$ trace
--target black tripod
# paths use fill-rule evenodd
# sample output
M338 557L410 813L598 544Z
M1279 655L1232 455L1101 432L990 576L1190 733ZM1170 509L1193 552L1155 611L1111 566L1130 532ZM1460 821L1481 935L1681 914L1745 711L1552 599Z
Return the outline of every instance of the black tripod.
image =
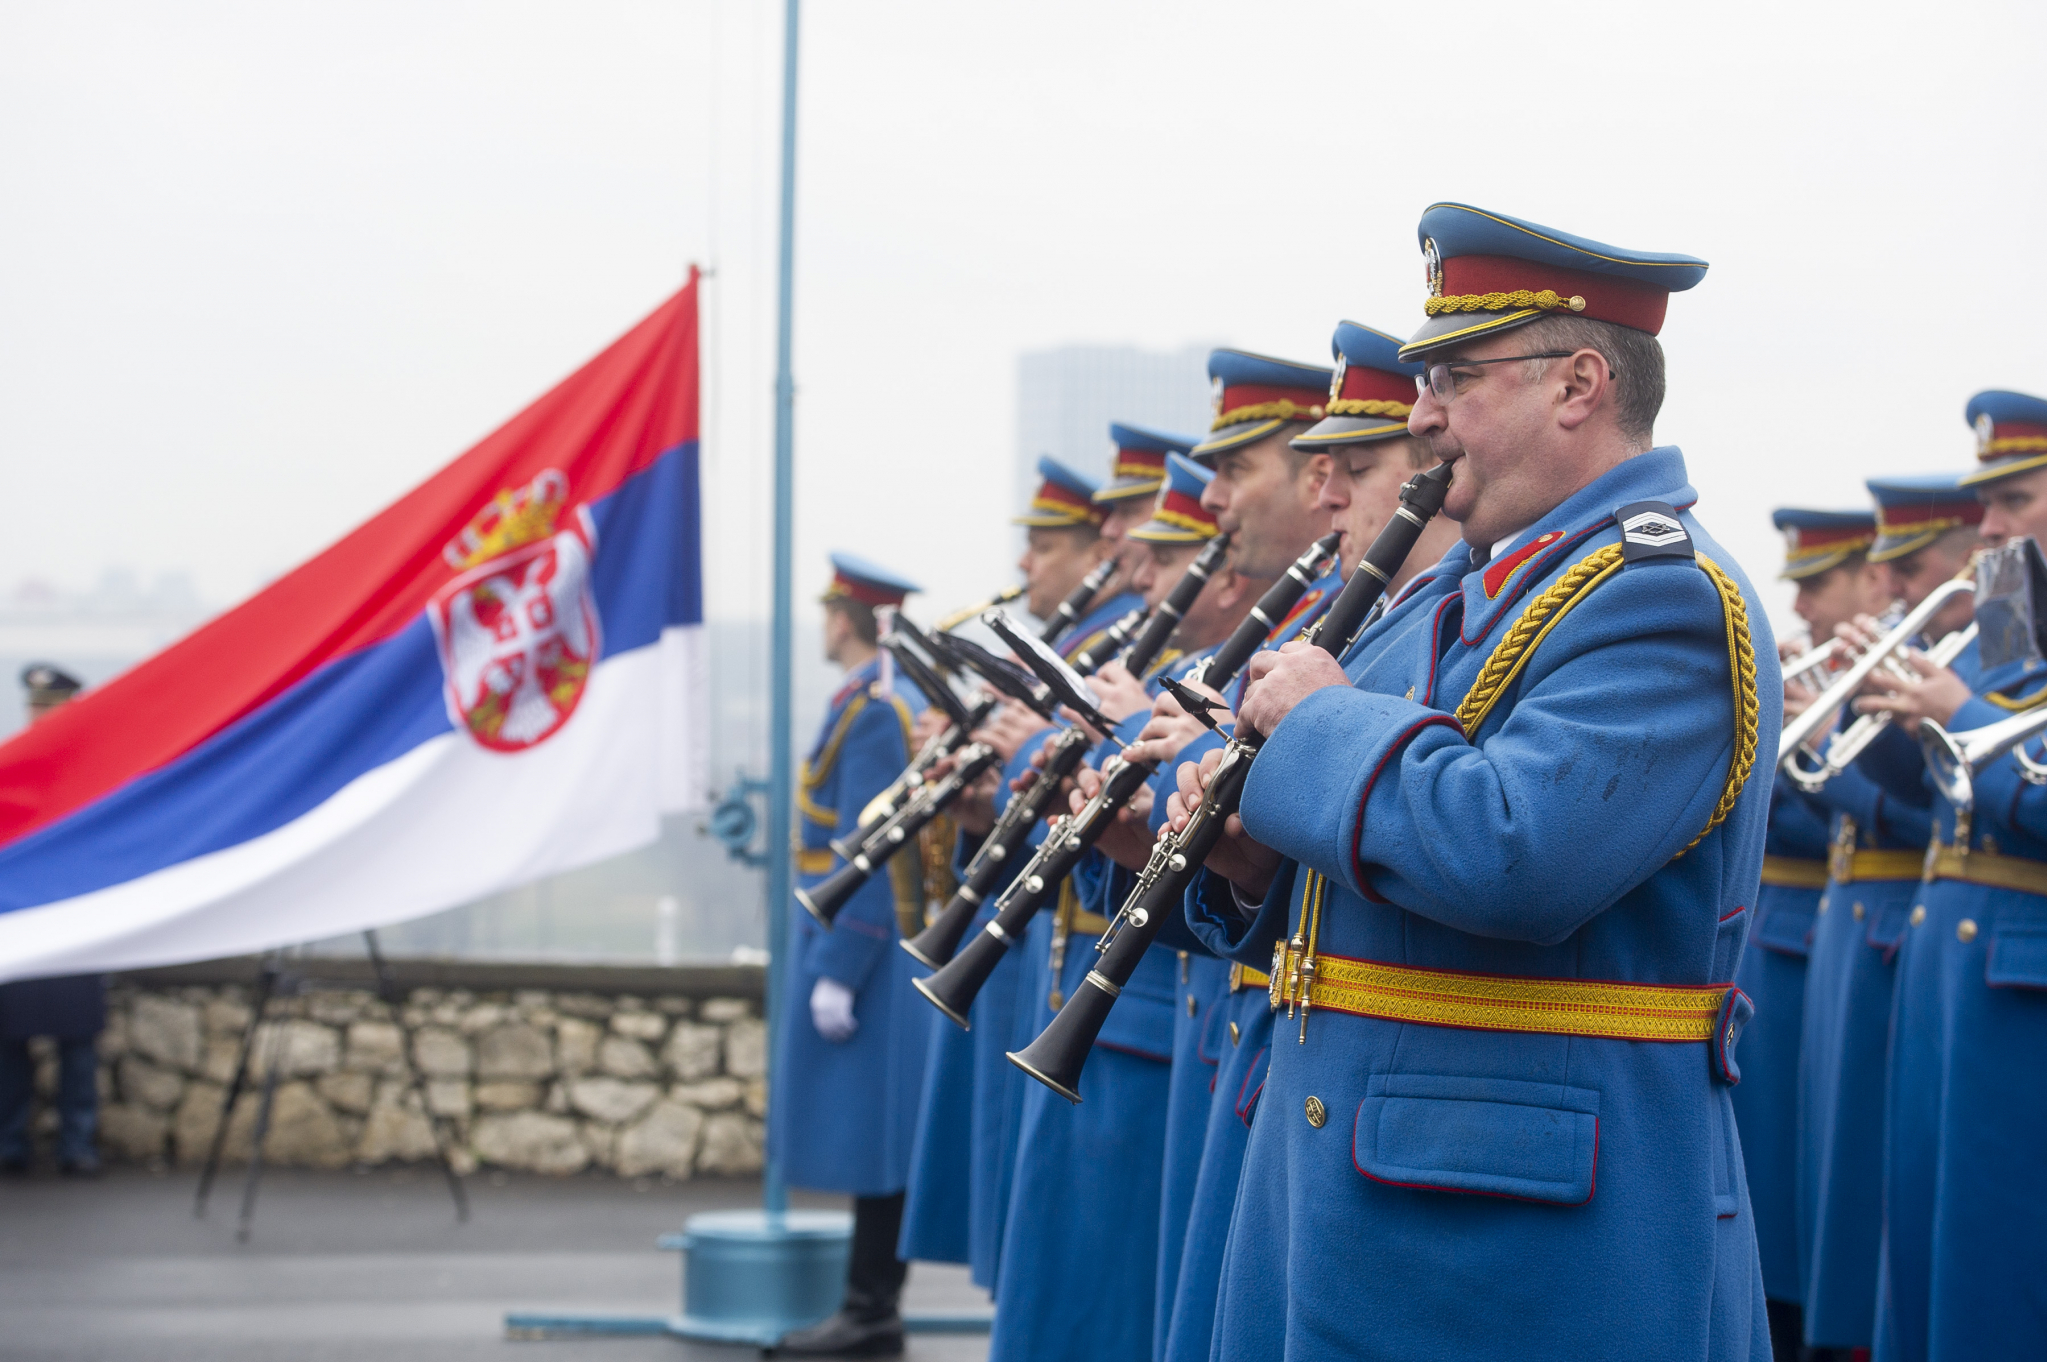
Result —
M322 984L354 988L353 981L320 980L288 966L285 952L279 949L265 956L248 1025L241 1042L236 1069L224 1096L217 1128L196 1192L195 1217L204 1218L209 1196L224 1154L232 1112L247 1083L258 1034L272 1000L297 996ZM384 959L374 930L365 930L363 935L378 994L400 1032L400 1064L432 1133L436 1155L461 1223L469 1218L465 1190L452 1165L442 1127L428 1103L423 1078L411 1059L411 1034L402 1017L402 995ZM237 1241L247 1242L264 1165L263 1153L281 1072L284 1046L273 1037L251 1139L251 1152L239 1214Z

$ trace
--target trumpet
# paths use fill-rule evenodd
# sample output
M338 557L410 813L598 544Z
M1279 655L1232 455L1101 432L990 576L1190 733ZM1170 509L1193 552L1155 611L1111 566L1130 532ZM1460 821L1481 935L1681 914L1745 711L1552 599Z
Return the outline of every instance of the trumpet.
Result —
M1803 713L1785 725L1779 743L1778 764L1801 790L1814 793L1842 771L1889 725L1890 717L1884 714L1865 715L1834 736L1818 766L1807 766L1800 759L1800 750L1837 708L1848 701L1879 666L1896 666L1896 656L1955 595L1975 592L1974 582L1960 577L1942 583L1823 691ZM1974 623L1927 650L1929 659L1945 667L1976 637Z
M1802 684L1814 687L1823 686L1825 676L1843 656L1842 640L1834 639L1784 662L1781 668L1784 684Z
M2047 786L2047 765L2025 754L2024 743L2047 730L2047 706L2023 712L1978 728L1951 734L1931 718L1922 722L1920 740L1926 763L1940 792L1962 815L1971 812L1974 802L1973 777L2007 752L2013 756L2023 781L2036 786Z
M1020 584L1006 587L982 601L953 612L934 622L931 628L937 632L947 632L977 617L989 609L1009 603L1022 595L1026 588Z

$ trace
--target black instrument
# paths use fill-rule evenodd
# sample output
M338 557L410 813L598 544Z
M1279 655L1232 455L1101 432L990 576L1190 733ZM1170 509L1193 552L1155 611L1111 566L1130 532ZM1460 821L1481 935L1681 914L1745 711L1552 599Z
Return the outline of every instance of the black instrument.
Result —
M952 723L946 730L928 740L905 768L872 804L859 826L844 838L830 840L830 849L849 861L859 846L924 783L925 774L934 764L966 743L972 731L985 723L996 707L994 699L982 699L969 707L947 683L940 672L953 670L938 654L928 637L901 614L892 615L889 634L880 641L931 703L945 710ZM933 660L928 664L906 644L914 644Z
M1154 772L1158 763L1126 760L1120 754L1109 759L1102 768L1103 786L1079 813L1056 820L1037 853L998 898L995 917L935 974L912 982L940 1010L963 1028L974 998L1038 910L1052 900L1064 878ZM1318 577L1340 539L1334 533L1311 546L1268 591L1210 659L1203 682L1220 691L1230 681Z
M1185 829L1160 837L1135 887L1096 946L1101 958L1038 1039L1008 1057L1018 1067L1077 1104L1081 1071L1113 1005L1170 913L1180 911L1186 892L1237 807L1262 737L1240 721ZM1402 488L1400 509L1380 533L1314 632L1314 641L1334 656L1342 656L1431 518L1440 511L1455 465L1444 463L1416 475ZM1175 693L1207 722L1207 701L1190 690Z
M956 751L957 766L935 785L920 781L877 822L866 823L844 842L831 844L845 863L816 885L795 891L798 901L821 923L829 927L856 891L990 768L1000 763L1000 754L984 744L972 743ZM940 662L960 670L972 670L1004 694L1051 720L1062 703L1074 707L1084 718L1110 729L1113 723L1095 711L1090 699L1063 678L1057 691L1033 676L1033 672L997 655L972 640L948 634L917 635ZM1071 670L1042 640L1018 631L1003 636L1023 655L1050 657L1057 668ZM1009 617L998 609L986 615L1007 621Z
M1033 827L1045 816L1064 782L1076 772L1094 743L1086 730L1076 724L1046 745L1044 766L1031 783L1012 797L974 855L955 894L920 934L899 944L918 961L936 969L948 963L1006 863L1022 849ZM1228 535L1213 537L1168 594L1122 660L1132 675L1143 676L1163 649L1173 630L1226 556Z
M1058 607L1042 628L1039 638L1048 644L1055 643L1073 627L1088 610L1093 600L1117 570L1117 560L1112 556L1090 571L1081 582Z
M1142 606L1128 612L1094 641L1074 653L1071 665L1081 676L1089 675L1114 658L1129 644L1132 636L1145 626L1149 611Z

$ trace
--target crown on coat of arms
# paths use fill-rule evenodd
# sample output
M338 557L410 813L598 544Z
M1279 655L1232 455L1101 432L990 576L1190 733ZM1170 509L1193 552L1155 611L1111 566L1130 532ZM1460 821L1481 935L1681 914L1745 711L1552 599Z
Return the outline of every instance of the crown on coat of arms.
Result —
M455 569L469 569L532 542L552 537L568 492L568 479L558 469L544 469L527 486L499 492L444 549L444 558Z

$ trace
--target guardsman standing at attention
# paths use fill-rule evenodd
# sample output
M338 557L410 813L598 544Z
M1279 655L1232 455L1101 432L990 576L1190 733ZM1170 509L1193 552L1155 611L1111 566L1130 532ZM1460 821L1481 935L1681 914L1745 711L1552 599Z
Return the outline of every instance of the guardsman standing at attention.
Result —
M1780 1357L1795 1358L1801 1345L1806 1262L1797 1214L1800 1050L1808 942L1826 881L1830 807L1777 771L1771 798L1769 828L1754 922L1734 980L1755 1004L1756 1014L1743 1036L1742 1081L1731 1093L1754 1214L1773 1350ZM1889 601L1887 573L1866 558L1876 534L1874 513L1782 508L1773 513L1773 523L1787 540L1783 577L1795 583L1794 613L1806 624L1814 652L1826 648L1827 663L1816 670L1821 678L1847 666L1846 647L1834 638L1835 627L1862 614L1880 614ZM1787 687L1786 708L1803 710L1808 691Z
M1297 453L1322 452L1332 460L1315 507L1328 520L1312 529L1340 531L1336 568L1310 588L1265 646L1278 647L1312 625L1398 506L1399 488L1410 476L1436 462L1425 443L1407 435L1418 366L1398 360L1399 340L1348 320L1337 326L1331 345L1336 362L1323 420L1292 439ZM1226 976L1227 995L1209 1028L1210 1043L1221 1056L1215 1084L1219 1098L1210 1106L1185 1236L1184 1259L1169 1301L1170 1320L1159 1356L1179 1362L1200 1362L1208 1357L1220 1270L1249 1130L1267 1062L1273 1026L1265 970L1229 961ZM1434 564L1459 538L1455 523L1440 517L1431 523L1388 589L1391 597Z
M1288 943L1267 966L1280 1008L1223 1268L1213 1355L1228 1358L1763 1358L1769 1347L1755 1236L1728 1095L1747 1000L1731 984L1760 880L1770 786L1748 775L1778 742L1780 673L1764 612L1732 559L1697 522L1682 453L1652 441L1665 383L1659 331L1670 294L1703 278L1703 261L1629 251L1462 205L1436 204L1421 219L1429 318L1401 355L1428 366L1407 426L1456 469L1444 512L1462 523L1464 540L1367 630L1346 669L1304 642L1255 657L1237 728L1265 735L1243 791L1240 834L1225 834L1190 892L1190 910L1239 939ZM1177 769L1177 827L1211 759Z
M904 1347L899 1300L908 1267L896 1255L931 1013L910 989L911 961L896 945L904 929L917 930L921 902L900 900L893 876L876 875L846 904L829 931L793 902L789 960L773 962L783 973L783 996L804 1007L782 1027L770 1077L769 1148L791 1186L851 1195L855 1206L852 1256L844 1305L831 1319L783 1339L780 1350L796 1354L893 1355ZM825 655L847 673L801 774L798 884L811 887L840 864L829 843L854 831L867 805L894 780L911 758L909 731L924 700L907 680L887 679L877 645L876 608L899 606L917 586L850 554L833 554L833 582L823 597Z
M1931 799L1917 742L1893 728L1817 791L1832 815L1827 886L1812 924L1800 1049L1798 1195L1801 1261L1805 1269L1803 1339L1820 1359L1872 1345L1881 1241L1885 1083L1897 946L1917 896L1931 824ZM1866 559L1889 579L1855 613L1874 618L1895 597L1909 610L1966 567L1977 545L1982 507L1951 475L1870 480L1878 536ZM1918 645L1958 645L1973 612L1966 592L1937 614ZM1977 674L1973 644L1951 663L1966 678ZM1817 773L1819 762L1802 756L1800 770ZM1813 638L1832 632L1814 615ZM1811 696L1810 688L1787 686L1787 693Z
M56 1165L67 1176L93 1177L101 1168L97 1149L98 1107L96 1038L105 1027L105 993L103 976L87 975L21 980L0 985L0 1173L26 1174L31 1164L34 1063L27 1047L31 1037L52 1037L58 1050ZM82 682L56 666L33 662L21 674L29 722L39 722L75 697Z
M2047 1240L2047 1084L2040 1079L2040 1056L2047 1053L2047 788L2026 783L2009 752L1976 771L1965 803L1959 790L1938 797L1924 883L1899 947L1889 1072L1884 1243L1875 1354L1882 1362L2047 1356L2047 1304L2038 1246ZM1889 692L1855 702L1858 709L1894 712L1911 728L1929 719L1957 735L2047 703L2047 670L2039 655L2042 602L2037 586L2010 594L2001 572L1996 614L1980 599L1976 679L1914 659L1917 682L1883 681ZM1982 541L1993 548L2020 539L2047 540L2047 401L2011 391L1977 393L1965 412L1978 437L1979 467L1961 479L1983 502Z

